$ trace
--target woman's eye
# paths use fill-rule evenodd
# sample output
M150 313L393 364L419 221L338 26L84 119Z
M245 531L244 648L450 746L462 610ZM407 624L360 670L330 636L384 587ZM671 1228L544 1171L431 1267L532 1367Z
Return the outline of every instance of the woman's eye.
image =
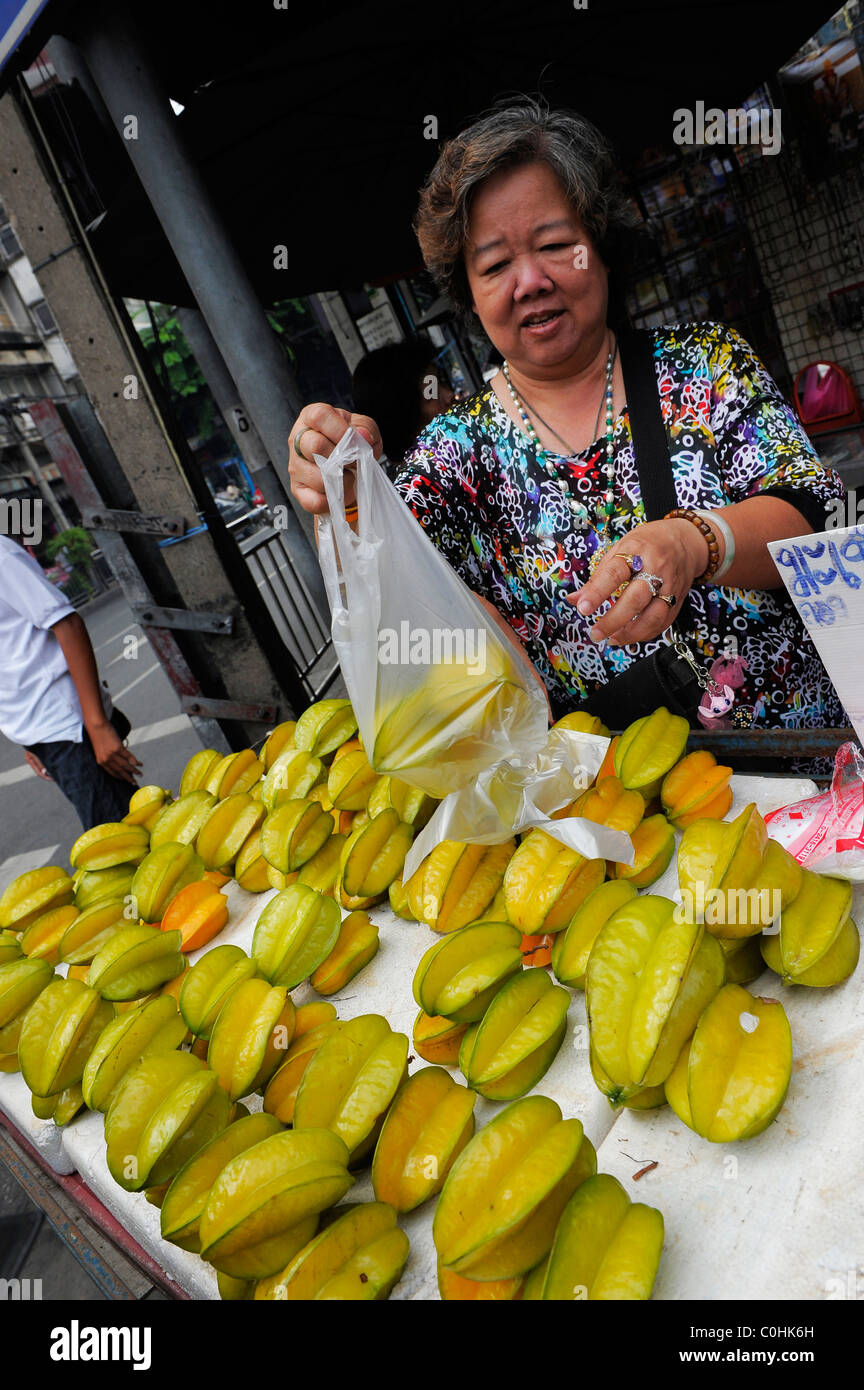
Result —
M547 251L554 251L562 249L566 249L569 245L569 243L557 243L546 245L540 249Z
M506 264L506 261L500 261L482 270L482 274L487 275L492 274L504 268Z

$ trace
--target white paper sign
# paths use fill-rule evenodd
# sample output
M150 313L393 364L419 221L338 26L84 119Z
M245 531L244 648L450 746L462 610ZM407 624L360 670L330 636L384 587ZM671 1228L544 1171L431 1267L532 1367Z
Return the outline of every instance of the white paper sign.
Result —
M864 524L767 543L768 548L794 604L817 650L860 741L864 744Z

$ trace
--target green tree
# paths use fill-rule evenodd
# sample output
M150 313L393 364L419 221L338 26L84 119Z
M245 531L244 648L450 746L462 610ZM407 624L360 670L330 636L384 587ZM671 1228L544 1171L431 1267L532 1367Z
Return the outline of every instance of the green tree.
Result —
M46 556L51 563L56 559L61 550L65 552L71 566L88 569L95 543L88 531L81 527L71 527L50 539L46 545Z
M176 311L172 306L151 303L133 312L132 317L137 331L159 377L173 401L180 406L184 425L190 434L197 435L202 442L209 440L219 427L214 401L206 381L182 331Z
M267 314L268 321L273 329L280 337L282 345L290 361L294 362L296 357L290 341L291 337L317 326L304 301L298 298L289 298L274 304Z
M70 579L62 587L67 596L73 596L75 589L80 586L91 596L94 591L89 576L92 554L95 544L89 532L81 527L71 527L51 538L47 543L45 549L46 558L52 563L60 557L62 552L71 569Z

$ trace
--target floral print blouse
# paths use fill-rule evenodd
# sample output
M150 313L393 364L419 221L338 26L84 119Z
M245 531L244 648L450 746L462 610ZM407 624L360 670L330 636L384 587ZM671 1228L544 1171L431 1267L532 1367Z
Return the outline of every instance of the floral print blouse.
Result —
M493 603L518 635L546 685L556 719L632 663L656 650L664 638L603 651L587 634L595 619L582 617L565 599L586 581L594 553L645 520L626 406L614 424L615 508L607 529L576 530L563 493L538 459L536 447L504 410L490 385L431 421L395 475L396 487L431 540L467 585ZM815 531L825 530L828 510L845 489L838 475L822 467L795 414L747 342L736 331L714 322L666 326L653 330L657 382L679 504L710 510L766 493L791 501ZM689 637L708 665L719 654L739 654L747 663L746 685L737 693L736 705L752 709L754 727L831 727L847 722L834 688L783 587L766 592L696 584L689 595L696 624ZM605 436L568 461L571 490L599 517L605 486Z

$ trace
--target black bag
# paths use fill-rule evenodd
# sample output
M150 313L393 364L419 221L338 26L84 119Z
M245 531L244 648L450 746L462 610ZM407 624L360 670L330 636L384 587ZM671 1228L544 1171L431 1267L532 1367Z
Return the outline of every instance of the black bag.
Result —
M673 628L674 640L651 655L637 661L592 694L580 707L599 716L610 729L619 730L661 706L688 719L692 728L701 728L695 713L709 684L707 673L701 669L679 631L679 623L686 629L693 626L694 617L688 594ZM634 451L646 521L660 520L678 505L665 427L658 397L652 335L643 329L619 334L619 344Z
M662 706L672 713L687 718L691 728L702 729L696 713L706 688L705 682L685 644L666 645L649 656L637 661L593 694L579 707L599 716L612 731L621 731L634 721Z
M125 740L131 731L131 724L127 716L115 706L110 716L110 721L121 740Z
M131 723L125 714L114 706L106 679L100 679L100 695L104 712L114 728L121 740L125 740L131 731Z

